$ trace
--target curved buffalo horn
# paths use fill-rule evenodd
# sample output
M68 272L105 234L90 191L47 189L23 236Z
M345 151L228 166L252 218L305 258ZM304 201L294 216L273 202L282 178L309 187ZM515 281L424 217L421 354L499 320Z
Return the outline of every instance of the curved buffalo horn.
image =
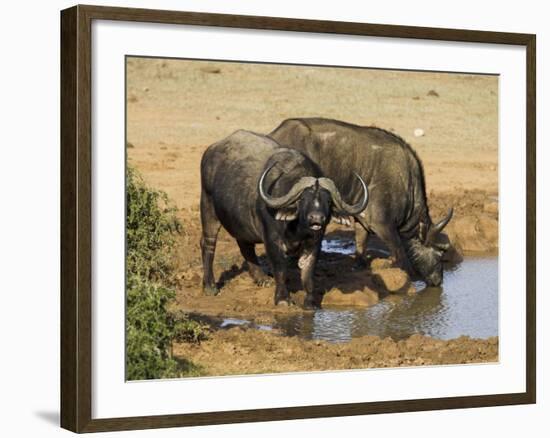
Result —
M366 208L368 201L368 191L366 183L363 180L357 173L353 173L359 181L362 187L363 191L363 195L362 200L352 206L343 201L342 197L339 191L332 180L327 178L319 178L319 182L321 187L327 190L331 193L332 198L335 205L338 210L349 215L356 215L362 212Z
M263 186L264 180L269 171L278 163L274 163L262 173L261 177L258 183L258 192L263 200L270 208L277 209L285 207L296 201L304 190L316 183L316 178L312 177L303 177L299 180L294 185L289 191L288 193L280 197L273 197L265 193Z
M441 221L436 224L431 226L428 231L426 239L426 243L428 243L432 242L435 237L442 231L452 218L454 212L453 208L450 208L447 214Z

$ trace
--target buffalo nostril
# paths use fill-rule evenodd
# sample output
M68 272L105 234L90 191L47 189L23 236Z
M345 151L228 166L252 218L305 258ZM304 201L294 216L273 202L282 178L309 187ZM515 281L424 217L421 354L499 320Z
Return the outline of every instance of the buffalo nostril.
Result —
M320 224L324 223L325 219L324 215L316 214L310 214L308 218L311 223L316 223Z

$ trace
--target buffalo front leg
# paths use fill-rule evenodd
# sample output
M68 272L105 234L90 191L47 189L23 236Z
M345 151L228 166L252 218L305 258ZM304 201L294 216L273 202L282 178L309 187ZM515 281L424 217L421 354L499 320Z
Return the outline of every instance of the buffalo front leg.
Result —
M413 275L415 271L414 271L404 248L402 241L398 232L395 228L384 224L381 225L373 226L373 229L379 238L387 245L395 264L402 269L411 275Z
M360 223L356 221L355 224L355 241L356 245L355 258L354 269L359 269L364 268L369 266L369 260L367 254L367 248L369 233Z
M300 267L301 281L306 294L304 305L304 309L311 309L320 307L319 297L314 292L314 287L313 276L315 267L319 252L319 244L314 248L305 249L299 259L298 263L299 269Z
M284 305L289 305L289 295L288 290L286 284L287 275L287 271L286 267L280 267L274 269L274 275L276 286L274 300L275 305L283 304Z
M287 273L287 257L283 250L275 243L274 243L269 239L265 239L265 247L268 258L271 265L275 282L275 290L274 301L275 305L283 304L288 305L289 303L289 293L286 285Z
M264 273L258 261L257 256L255 252L255 245L238 240L237 240L241 253L245 260L249 271L249 273L257 285L264 287L269 285L273 282L270 277Z
M221 225L214 210L212 202L208 195L202 193L201 196L200 208L201 212L202 235L200 243L203 268L203 292L207 295L217 295L219 291L215 283L213 271L213 264L217 239L218 233Z

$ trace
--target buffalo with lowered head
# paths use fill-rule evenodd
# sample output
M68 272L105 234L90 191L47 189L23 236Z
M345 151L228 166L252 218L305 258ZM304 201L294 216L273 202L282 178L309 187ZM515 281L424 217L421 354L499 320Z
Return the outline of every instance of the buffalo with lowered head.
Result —
M202 227L201 247L204 273L203 289L206 294L218 294L212 268L218 232L221 225L235 238L253 279L260 285L266 285L268 279L259 265L255 250L255 244L263 243L275 278L275 304L288 303L289 295L286 286L287 260L289 256L297 256L303 286L306 292L305 308L311 308L319 305L319 300L313 290L313 272L326 226L333 215L355 216L366 208L368 196L367 187L360 177L356 177L360 188L360 200L352 206L346 203L332 180L322 177L317 165L299 151L283 148L270 138L247 131L240 130L221 141L210 146L204 153L201 163L201 197L200 208Z
M338 187L353 198L358 196L360 188L352 176L356 172L369 186L369 204L364 213L353 217L363 226L356 228L357 255L359 260L367 258L365 252L369 233L374 233L387 244L392 256L398 264L412 274L418 273L428 285L440 285L443 279L442 258L449 245L441 242L438 236L451 219L453 212L452 207L446 216L436 223L432 222L427 203L424 174L421 161L412 148L399 136L380 128L359 126L339 121L319 118L287 119L268 135L284 147L293 148L303 153L318 165L325 176L332 179Z

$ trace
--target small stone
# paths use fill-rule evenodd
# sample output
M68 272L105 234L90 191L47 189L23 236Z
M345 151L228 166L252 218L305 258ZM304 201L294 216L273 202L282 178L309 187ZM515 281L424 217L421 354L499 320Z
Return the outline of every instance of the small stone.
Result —
M438 93L434 90L433 89L431 90L426 94L429 96L435 97L439 97L439 93Z
M425 135L425 134L424 130L420 128L416 128L414 131L414 136L417 137L421 137Z

